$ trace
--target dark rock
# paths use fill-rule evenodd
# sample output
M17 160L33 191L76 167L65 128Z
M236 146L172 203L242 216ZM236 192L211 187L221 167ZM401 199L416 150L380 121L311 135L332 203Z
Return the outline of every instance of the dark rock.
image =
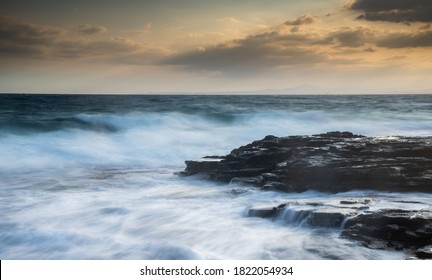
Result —
M216 159L208 160L211 158L203 158L203 160L197 161L186 161L187 168L185 170L183 174L186 175L191 175L201 173L206 173L208 174L213 172L217 167L220 160L221 159Z
M432 212L426 211L412 211L396 209L384 209L368 214L362 214L354 217L347 221L341 235L340 236L360 241L367 247L377 248L377 243L381 249L390 248L394 248L400 250L417 250L415 254L420 258L424 258L420 249L432 245Z
M289 192L301 192L311 189L328 192L338 192L356 189L371 189L387 191L410 192L432 192L432 137L366 137L348 132L328 132L328 133L309 136L295 136L283 137L267 136L263 139L235 149L225 156L214 156L196 161L186 161L186 168L182 175L204 174L211 179L230 183L235 177L237 181L250 183L261 188Z
M408 200L396 200L398 201L393 201L399 203L414 204L424 204L423 202Z
M328 132L323 134L313 135L316 136L332 137L335 138L358 138L363 137L365 136L359 135L354 135L353 133L345 131L346 132L335 131L333 132Z
M368 204L372 201L369 199L364 199L363 201L355 200L344 200L340 201L340 204L345 205L349 205L364 204Z
M416 258L417 257L421 259L432 259L432 245L428 245L430 246L426 246L418 249L415 251Z
M212 155L214 156L206 156L202 158L205 159L213 159L217 160L220 159L218 160L224 159L224 156Z
M211 180L252 185L265 190L275 190L287 192L301 192L309 190L316 190L324 192L340 192L365 189L392 192L432 192L432 137L367 137L346 132L330 132L311 136L300 136L278 137L272 135L233 150L227 156L213 156L196 161L186 161L186 168L182 175L204 175ZM370 210L381 208L374 205L380 200L360 197L332 201L331 205L314 200L298 202L288 202L275 207L248 210L248 216L281 220L288 224L318 227L341 228L341 237L357 241L370 248L379 249L403 250L409 257L432 258L432 212L424 209L415 211L392 209ZM407 200L393 200L392 202L404 204L404 209L411 204L416 204L416 210L424 202Z
M370 249L397 250L404 251L408 257L414 257L423 259L432 258L432 212L424 209L413 211L397 209L385 209L377 210L373 212L365 211L356 205L352 206L338 206L337 200L330 204L322 203L311 200L291 201L275 207L259 208L257 209L253 208L248 211L248 216L253 217L268 218L281 221L292 226L305 226L331 228L337 228L341 229L341 237L357 241ZM368 208L368 206L364 206L364 202L371 200L358 198L347 201L357 201L359 205Z
M301 204L299 208L289 206L294 204L292 203L282 204L276 207L272 207L256 209L251 209L247 212L250 217L273 218L277 218L289 224L298 225L306 225L316 227L334 227L339 228L347 217L354 215L354 211L327 206L321 203L306 202L304 206L313 206L310 208L302 208Z
M308 224L313 226L328 227L340 227L345 219L346 219L348 215L339 212L331 211L317 211L312 213L309 219Z
M249 209L248 214L249 217L271 218L275 218L279 216L282 212L284 208L285 208L287 204L282 204L276 207L263 208L255 209L256 208Z
M250 209L248 212L248 216L253 217L268 218L272 218L276 217L278 212L276 207L272 207L274 208L253 209Z
M348 204L349 205L358 204L358 201L354 201L344 200L339 202L341 203L339 204Z

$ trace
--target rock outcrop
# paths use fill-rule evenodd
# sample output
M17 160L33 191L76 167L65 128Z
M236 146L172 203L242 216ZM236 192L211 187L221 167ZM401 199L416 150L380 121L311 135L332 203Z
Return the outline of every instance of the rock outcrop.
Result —
M195 160L186 161L187 168L181 173L186 176L198 174L212 180L251 185L267 190L274 190L286 192L300 192L311 190L334 193L356 190L372 190L390 192L415 192L432 193L432 137L367 137L346 132L330 132L323 134L308 136L296 136L282 137L268 136L263 139L235 149L225 156L213 156ZM387 194L382 200L368 197L349 197L336 201L333 194L331 203L314 200L289 201L282 204L265 208L252 208L248 210L248 216L279 220L295 226L304 226L334 228L340 229L340 237L349 239L369 248L380 249L403 250L408 257L425 259L432 258L432 204L429 200L421 201L398 199L390 201ZM237 188L233 193L242 193Z
M387 191L410 192L432 192L432 137L366 137L348 132L330 132L323 134L308 136L297 136L281 137L269 136L236 149L226 156L205 158L197 161L193 160L186 161L187 166L182 175L203 174L214 180L229 182L243 182L263 188L289 192L300 192L313 189L328 192L339 192L357 189L370 189Z
M418 211L395 209L383 209L375 212L362 214L354 217L347 221L341 236L360 241L365 246L380 249L385 249L389 247L399 250L408 250L413 252L418 258L432 258L432 253L429 257L427 253L432 244L432 212L428 211Z
M398 201L388 201L384 202L368 199L358 199L347 204L343 199L338 205L327 203L318 203L304 200L300 203L292 201L274 207L262 208L250 208L247 216L274 219L295 226L306 226L315 227L336 228L340 230L340 237L356 241L367 248L404 251L409 258L432 259L432 214L430 205L416 206L416 210L390 209L380 209L380 204L389 204L398 205ZM414 200L403 206L409 208L410 203L417 204ZM378 210L371 211L370 206Z

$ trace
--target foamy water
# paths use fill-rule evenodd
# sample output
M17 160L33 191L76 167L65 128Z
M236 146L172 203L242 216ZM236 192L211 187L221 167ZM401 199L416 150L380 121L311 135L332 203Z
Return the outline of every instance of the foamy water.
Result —
M432 135L432 100L431 96L379 97L269 97L237 97L229 96L195 97L167 96L158 97L144 96L52 97L0 96L0 259L384 259L405 258L402 253L367 249L352 241L339 238L339 229L313 228L281 220L276 221L247 217L247 211L252 207L276 206L287 201L317 200L332 203L346 197L375 197L377 202L373 207L384 208L398 206L395 201L413 199L423 202L416 207L428 210L432 204L432 196L425 194L391 194L372 192L356 192L334 195L312 192L297 194L266 192L243 186L219 184L191 177L179 177L175 173L184 169L184 161L208 155L227 154L234 148L270 134L278 136L320 133L335 130L346 130L370 136L387 135ZM238 188L245 192L232 192Z

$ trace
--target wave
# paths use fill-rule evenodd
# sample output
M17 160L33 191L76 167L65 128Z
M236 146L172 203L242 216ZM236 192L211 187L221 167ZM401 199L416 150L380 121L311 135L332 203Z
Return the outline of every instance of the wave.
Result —
M24 108L0 108L0 170L7 172L14 170L18 172L23 169L60 168L73 166L96 167L102 166L121 167L155 168L173 166L182 169L185 160L197 158L208 155L228 154L232 149L268 135L282 136L293 135L307 135L339 130L348 131L369 136L406 135L412 136L432 135L432 116L429 111L431 102L430 98L393 98L398 102L390 103L383 99L378 100L371 97L336 97L326 98L298 97L294 98L282 97L193 97L139 96L124 100L114 96L110 97L81 97L62 100L61 106L40 107L41 100ZM47 97L51 103L53 97Z
M52 132L62 130L78 129L81 130L88 130L100 132L117 132L118 130L115 126L109 123L101 121L90 120L77 116L71 117L57 117L49 119L35 119L37 120L26 119L22 120L18 119L14 119L9 121L5 123L0 124L0 130L4 133L22 134L43 133Z
M109 133L122 132L132 129L155 127L170 127L178 129L209 129L220 127L254 126L258 128L269 127L282 136L280 133L292 132L296 134L322 132L329 129L342 130L350 130L370 136L387 134L388 135L430 135L432 131L432 115L409 115L391 114L379 112L329 112L317 110L306 111L260 110L245 112L211 112L200 110L188 113L178 112L154 113L100 114L78 114L70 116L31 116L3 119L0 123L0 136L11 134L33 134L75 130L91 131L101 133ZM315 128L322 128L318 132Z
M422 120L416 119L395 120L385 116L379 118L363 115L351 115L318 111L300 112L263 111L250 113L209 114L205 113L187 114L175 112L169 113L94 114L80 114L70 117L60 117L10 122L0 128L0 151L2 155L0 167L8 170L23 167L34 167L39 168L73 165L84 165L97 166L101 165L136 166L149 168L165 166L182 166L185 160L216 154L225 154L236 147L271 134L278 136L305 134L313 134L337 130L346 130L369 136L390 135L426 135L432 133L432 121L426 118Z

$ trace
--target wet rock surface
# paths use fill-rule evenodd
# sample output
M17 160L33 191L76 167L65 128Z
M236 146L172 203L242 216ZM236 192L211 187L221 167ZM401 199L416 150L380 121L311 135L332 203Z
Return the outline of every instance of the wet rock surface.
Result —
M386 191L411 192L432 192L432 137L366 137L348 132L328 132L328 133L310 136L293 136L283 137L267 136L263 139L235 149L225 156L186 161L186 168L182 175L192 175L196 174L207 175L210 179L226 182L243 182L263 188L288 192L302 192L311 189L328 192L341 192L356 189L370 189Z
M407 202L374 200L367 198L350 200L353 202L346 205L346 200L337 201L322 203L318 203L313 200L291 201L272 207L250 208L247 216L271 219L294 226L302 226L332 228L340 231L340 238L349 239L371 249L394 250L404 251L409 258L432 259L432 205L415 202L411 210L397 208L412 205L401 205ZM380 208L390 205L397 207L394 209Z
M308 199L288 201L267 207L250 207L247 212L247 216L271 219L296 226L307 226L340 230L340 238L345 238L374 249L399 250L405 251L408 258L432 259L432 200L406 199L401 193L432 193L432 137L366 137L348 132L331 132L323 134L308 136L296 136L282 137L268 136L263 139L235 149L225 156L214 156L197 160L186 161L187 168L181 173L186 176L198 174L212 180L234 183L238 186L254 186L262 189L296 193L312 190L333 193L333 199ZM377 198L361 196L338 197L338 193L359 190L368 190L390 194L400 194L392 198ZM243 191L235 188L232 195L241 195Z
M372 248L385 249L389 247L399 250L410 250L416 252L417 257L424 258L429 258L427 254L427 249L432 243L432 212L428 211L418 211L395 209L385 209L370 213L366 213L358 215L347 221L341 235L348 238L360 241L364 245Z

